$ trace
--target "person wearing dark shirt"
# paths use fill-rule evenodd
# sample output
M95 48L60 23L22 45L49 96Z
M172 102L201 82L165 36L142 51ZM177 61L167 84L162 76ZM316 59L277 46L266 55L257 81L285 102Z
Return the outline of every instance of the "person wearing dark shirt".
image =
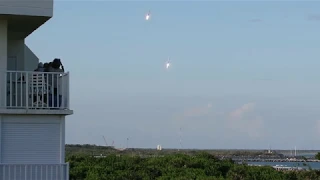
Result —
M44 72L44 66L42 62L39 62L38 65L37 69L33 70L39 72Z

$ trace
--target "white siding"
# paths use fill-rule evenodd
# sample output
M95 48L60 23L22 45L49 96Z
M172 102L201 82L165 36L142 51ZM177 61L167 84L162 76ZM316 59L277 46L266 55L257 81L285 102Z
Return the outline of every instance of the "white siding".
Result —
M53 115L8 115L2 116L1 131L1 163L16 163L20 164L27 163L40 163L45 164L56 163L60 163L64 162L64 148L60 148L64 146L64 117Z
M5 14L22 15L39 16L43 16L52 17L53 13L53 0L32 0L34 1L26 0L18 0L20 1L14 0L0 0L0 14Z
M8 51L8 56L7 69L10 70L16 71L18 70L23 71L24 69L25 46L24 39L16 40L8 39L7 49ZM11 62L15 59L17 60L15 62Z
M68 164L0 164L0 180L67 180L69 179L68 175L69 169Z
M2 126L2 141L3 145L2 154L2 163L33 163L36 159L38 163L49 163L47 162L57 163L59 162L60 148L59 140L60 128L60 124L51 124L29 123L4 123Z
M16 40L10 39L9 38L7 47L8 49L8 59L7 70L18 71L34 71L37 67L39 60L39 59L25 43L25 39Z
M37 68L39 61L39 59L29 47L25 44L24 45L24 66L23 70L26 71L33 71Z

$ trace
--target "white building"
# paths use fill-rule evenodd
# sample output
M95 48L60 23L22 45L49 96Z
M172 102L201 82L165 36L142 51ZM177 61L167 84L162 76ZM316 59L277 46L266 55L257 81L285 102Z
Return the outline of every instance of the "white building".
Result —
M53 0L0 0L0 180L41 180L52 179L65 180L69 179L69 167L65 160L65 116L74 113L69 107L69 73L54 73L34 72L39 61L38 57L25 45L25 38L47 21L53 16Z

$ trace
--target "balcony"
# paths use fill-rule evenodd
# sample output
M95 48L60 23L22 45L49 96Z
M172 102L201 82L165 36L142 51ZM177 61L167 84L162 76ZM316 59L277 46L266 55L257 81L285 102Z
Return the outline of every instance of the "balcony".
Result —
M69 165L68 163L62 164L1 164L0 162L0 180L55 180L59 179L60 180L69 180Z
M10 15L29 16L48 17L52 17L53 13L53 0L32 0L34 1L26 0L21 0L17 1L11 0L4 0L0 1L0 14L3 15Z
M4 98L4 103L2 103L2 109L11 110L30 110L35 112L41 110L61 110L69 110L69 73L53 72L40 72L18 71L6 71L4 76L6 81L5 86L5 95L1 97Z

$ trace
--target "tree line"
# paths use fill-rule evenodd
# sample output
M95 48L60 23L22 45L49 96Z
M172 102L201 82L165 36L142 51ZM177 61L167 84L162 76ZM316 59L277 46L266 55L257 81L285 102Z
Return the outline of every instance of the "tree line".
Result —
M201 152L194 155L180 154L174 154L155 157L149 157L143 158L139 156L135 156L114 154L110 154L104 157L95 157L91 155L78 153L79 154L69 154L66 161L70 163L70 179L73 180L172 180L220 180L224 179L231 180L315 180L320 179L320 171L316 170L296 171L288 171L286 172L278 171L269 166L249 166L245 164L238 164L229 159L220 160L214 155L205 152Z

